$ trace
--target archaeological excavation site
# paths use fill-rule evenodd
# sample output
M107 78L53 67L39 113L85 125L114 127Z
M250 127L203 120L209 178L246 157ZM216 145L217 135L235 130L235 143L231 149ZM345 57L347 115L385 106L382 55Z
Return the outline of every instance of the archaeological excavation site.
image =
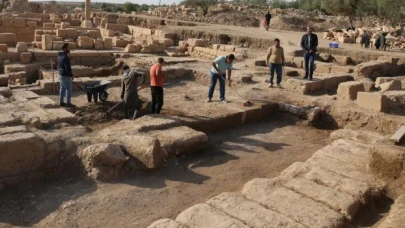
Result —
M86 0L78 3L45 1L3 0L0 26L0 227L79 228L298 228L405 228L405 23L389 24L375 18L359 21L318 11L309 11L228 3L211 5L206 8L181 4L130 11L105 9L112 6ZM133 71L143 78L134 79L139 107L138 118L128 118L124 90ZM278 64L282 78L280 85L271 85L268 54L279 49L276 38L280 40L284 55L281 63L270 62L271 66ZM155 111L156 79L163 77L163 106L160 113ZM67 90L65 78L72 86L71 101L61 102L59 92ZM314 58L313 76L308 78L308 55ZM224 65L228 67L226 79L215 73ZM211 99L208 92L216 75L218 80ZM268 11L272 18L268 24L262 23ZM70 61L71 74L61 75L69 68L66 59ZM224 83L226 102L220 94ZM229 64L230 55L236 58Z

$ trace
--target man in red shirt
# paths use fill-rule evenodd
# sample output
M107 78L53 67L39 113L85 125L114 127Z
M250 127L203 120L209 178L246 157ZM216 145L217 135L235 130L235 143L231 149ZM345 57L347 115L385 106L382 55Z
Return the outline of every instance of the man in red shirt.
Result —
M154 114L160 114L163 104L164 100L163 89L164 81L164 77L162 72L162 68L164 63L164 59L163 58L159 58L157 63L156 63L151 67L150 72L150 82L152 99L151 106L151 113Z

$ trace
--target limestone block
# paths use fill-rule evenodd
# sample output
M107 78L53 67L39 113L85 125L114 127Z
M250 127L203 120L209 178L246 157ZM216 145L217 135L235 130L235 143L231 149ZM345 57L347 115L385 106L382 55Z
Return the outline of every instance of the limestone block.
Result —
M43 30L35 30L35 34L36 36L39 35L37 36L43 35Z
M28 48L27 43L23 42L18 42L16 48L15 46L17 53L27 52L28 50Z
M113 39L113 46L117 47L121 47L125 48L127 46L128 42L127 40L123 40L119 38L115 37Z
M368 166L370 171L377 175L385 178L394 179L398 179L402 174L404 170L403 165L405 161L405 152L402 147L386 143L381 143L370 145L368 151L370 155L369 165Z
M12 17L4 16L2 18L2 25L6 27L12 27L13 25L13 19Z
M94 41L94 49L99 50L103 50L104 48L104 41L102 40L97 39L95 40Z
M119 145L113 144L102 143L89 146L79 153L78 156L82 162L88 176L96 180L103 181L109 181L115 179L118 175L125 162L129 159L124 153Z
M159 45L155 44L151 44L150 46L152 54L153 53L159 53L163 51L160 47Z
M387 104L388 100L386 96L380 93L364 92L358 92L357 97L357 105L360 107L367 109L376 111L383 112L387 110Z
M42 42L42 36L41 35L37 35L36 37L35 35L35 42Z
M201 39L188 39L187 42L190 46L197 47L203 47L207 46L207 42L205 40Z
M32 53L28 52L24 52L20 54L20 62L24 64L26 64L31 63L32 59Z
M66 39L67 37L67 30L65 29L58 29L57 28L56 33L57 36L63 38L61 39Z
M333 58L334 62L339 63L337 64L345 66L349 64L350 60L350 58L346 56L343 56L333 55Z
M60 106L55 101L50 98L45 96L41 96L41 97L32 100L33 102L34 103L40 107L45 109L52 108L57 108Z
M0 51L3 52L8 52L8 46L5 44L0 44Z
M69 44L69 48L72 50L77 48L77 44L74 42L64 42Z
M66 29L70 27L71 26L70 23L66 22L62 22L61 25L61 29Z
M377 88L379 88L381 84L395 80L395 78L391 77L378 77L377 79L376 77L375 86Z
M51 35L49 35L45 34L47 35L42 35L42 49L45 50L52 50L53 48L53 40Z
M310 81L303 80L299 79L288 79L285 86L286 90L300 93L301 94L307 94L311 92L311 86Z
M86 49L93 49L94 47L94 39L84 36L81 36L77 41L77 45L79 48Z
M0 74L0 87L4 87L8 86L8 84L9 76L6 74Z
M381 92L397 90L401 90L402 88L402 84L400 80L394 80L392 81L380 84L380 90Z
M343 215L335 211L324 205L302 195L281 186L277 184L276 179L254 179L244 185L242 192L243 195L247 198L261 204L274 211L276 211L296 221L300 221L300 223L308 227L342 227L345 219Z
M26 83L26 72L24 71L20 71L22 72L10 72L9 75L9 79L8 84L11 85L25 85Z
M15 17L17 18L13 18L13 27L20 28L22 28L26 27L26 19L21 17Z
M304 58L302 57L294 57L292 61L294 65L294 67L299 68L303 68L304 66Z
M317 62L316 65L315 71L319 73L330 73L330 69L331 71L332 64L327 63Z
M43 23L43 28L46 29L54 29L55 28L55 24L53 23Z
M15 45L17 40L16 35L15 33L0 33L0 44L5 44L9 46L11 46Z
M95 39L100 38L102 37L100 31L98 30L90 30L89 33L89 37Z
M6 87L4 88L0 88L0 95L1 95L7 98L12 96L12 93L10 88Z
M156 221L146 228L188 228L183 225L175 221L168 219L161 219L157 221Z
M244 225L241 221L229 216L217 209L206 204L198 204L191 207L179 214L176 219L178 222L186 225L190 227L223 227L244 228L248 228L248 226Z
M357 98L357 93L360 92L365 91L363 83L355 81L348 81L350 82L346 82L340 83L337 91L338 97L348 100L356 100Z
M103 45L105 50L111 50L113 46L112 42L112 38L104 38L103 41Z
M141 51L142 47L141 45L137 44L128 44L125 49L125 52L132 53L139 53Z
M67 30L66 28L66 38L72 39L75 40L78 38L78 31L76 29L72 28L68 28Z
M325 89L333 89L333 90L337 88L338 86L338 81L337 77L333 76L330 76L323 79L323 84L322 88Z

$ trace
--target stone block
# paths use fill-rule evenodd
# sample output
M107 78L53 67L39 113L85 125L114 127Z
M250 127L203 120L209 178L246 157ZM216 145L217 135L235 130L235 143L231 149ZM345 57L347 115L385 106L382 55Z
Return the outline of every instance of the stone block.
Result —
M53 23L43 23L43 28L46 29L54 29L55 28L55 24Z
M90 30L89 33L89 37L95 39L101 38L102 37L100 31L98 30Z
M119 38L115 37L113 39L113 46L118 47L126 48L125 47L127 46L128 42L127 40L123 40Z
M28 47L26 43L24 42L18 42L16 46L16 49L17 53L27 52L28 51Z
M79 48L86 49L93 49L94 47L94 39L88 37L82 36L83 37L79 37L79 39L77 41L77 45Z
M26 72L24 71L20 71L22 72L10 72L9 75L9 79L8 84L11 85L25 85L26 83Z
M184 224L190 227L223 227L244 228L248 228L248 226L244 225L242 222L207 204L198 204L191 207L181 213L177 216L176 221L182 224Z
M128 44L126 48L125 47L125 52L132 53L139 53L141 51L142 47L140 44Z
M375 87L375 82L370 79L364 78L358 81L361 82L363 85L366 92L368 92L372 91Z
M382 94L387 97L387 110L391 111L395 111L398 113L402 113L405 107L405 90L400 90L402 91L387 91Z
M261 204L272 210L284 215L295 221L298 221L305 226L310 227L342 227L345 220L343 215L334 211L327 206L317 202L311 199L279 185L277 183L277 179L255 179L245 184L241 193L247 198Z
M303 68L304 66L304 58L302 57L294 57L292 60L294 67L299 68Z
M61 39L66 39L67 37L67 30L65 29L58 29L57 28L56 33L57 36L63 38Z
M376 77L375 86L377 88L379 88L381 84L395 80L395 78L391 77L378 77L377 79Z
M97 50L103 50L104 48L104 41L102 40L97 39L95 40L94 41L94 49Z
M224 212L229 215L242 221L250 227L289 227L304 228L304 226L295 222L289 218L285 216L274 211L269 210L264 207L256 202L250 201L234 193L224 193L211 199L206 203Z
M330 76L323 79L323 84L322 88L325 89L336 89L338 86L338 81L337 77L333 76Z
M288 79L285 86L286 90L294 92L297 92L301 94L307 94L311 92L311 82L309 81L304 80L300 79Z
M7 98L11 97L12 95L11 89L7 87L3 87L5 88L0 88L0 95Z
M24 64L26 64L31 63L32 59L32 53L28 52L24 52L20 54L20 62Z
M401 90L402 88L402 84L400 80L394 80L392 81L380 84L380 90L383 94L386 91Z
M388 100L386 96L380 93L364 92L358 92L357 97L357 105L365 109L383 112L387 110Z
M76 40L78 37L78 30L77 30L73 28L70 28L66 29L66 38Z
M175 221L168 219L161 219L157 221L156 221L146 228L188 228L183 225Z
M9 76L6 74L0 74L0 87L7 87L8 85Z
M351 82L346 82L340 83L337 91L338 97L348 100L356 100L357 98L357 93L365 91L363 83L355 81L349 81Z
M113 46L112 39L113 38L104 38L103 41L103 45L105 50L111 50Z
M71 26L70 23L66 22L61 22L61 29L65 29L65 30Z
M207 46L207 42L205 40L201 39L188 39L187 43L191 46L194 47L203 47Z
M15 45L17 41L16 34L14 33L0 33L0 44L5 44L9 46L11 46Z
M395 134L390 137L390 141L392 141L396 143L398 143L402 140L405 135L405 127L403 124L395 133Z
M327 63L317 62L315 67L315 71L319 73L330 73L332 65L332 64Z
M368 150L370 157L368 166L370 171L375 174L381 177L387 178L392 180L397 179L403 174L404 169L403 165L405 161L405 151L402 147L386 143L380 143L378 144L374 144L370 145Z
M45 50L52 50L53 48L53 40L51 35L44 34L46 35L42 35L42 49Z
M26 19L21 17L15 17L17 18L13 18L13 27L20 28L22 28L26 27Z
M349 64L350 60L350 58L346 56L333 55L333 61L340 65L345 66Z
M53 41L52 44L52 49L55 50L62 50L62 45L63 47L64 43L63 41Z
M52 108L57 108L60 106L55 101L50 98L45 96L42 96L38 98L33 100L33 104L34 103L40 107L45 109Z

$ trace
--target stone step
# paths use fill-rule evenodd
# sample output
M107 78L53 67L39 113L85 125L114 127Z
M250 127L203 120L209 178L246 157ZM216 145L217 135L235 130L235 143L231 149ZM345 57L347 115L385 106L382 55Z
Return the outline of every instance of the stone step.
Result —
M211 228L216 227L220 228L224 227L231 228L247 228L250 226L247 226L240 221L234 218L229 216L222 212L207 204L198 204L191 207L181 213L177 216L176 221L190 227L197 228Z
M311 165L320 167L338 174L352 179L368 183L369 184L373 184L375 180L373 176L362 171L359 167L336 160L322 155L316 154L314 154L311 158L307 160L307 163Z
M352 220L357 212L361 204L360 200L342 191L319 184L307 179L300 177L296 177L292 178L279 178L279 183L284 187L293 191L309 198L317 202L319 202L329 207L339 213L342 213L347 219Z
M362 157L366 159L369 159L369 155L367 151L368 149L368 145L361 143L349 140L343 139L339 139L334 141L331 143L331 146L338 147L345 150L345 151L350 153L354 155Z
M390 140L394 142L399 143L405 135L405 127L403 124L395 133L395 134L390 137Z
M242 194L249 199L257 202L272 210L273 210L290 218L297 222L309 227L317 228L315 227L331 228L342 227L344 223L345 219L343 215L335 211L324 205L302 195L288 189L277 184L277 179L254 179L243 186Z
M340 129L331 133L330 138L333 140L344 139L349 140L353 142L357 142L362 143L366 145L368 145L374 142L375 141L380 140L384 138L385 137L377 133L368 131L360 131L348 129Z
M363 171L365 171L368 160L364 158L357 156L347 152L339 147L331 146L327 146L314 153L317 155L321 155L344 162L349 164L354 165L361 169Z
M148 228L187 228L187 227L175 221L168 219L162 219L160 220L154 222L154 223L147 227Z
M256 227L277 228L281 227L288 228L303 228L307 226L305 226L296 222L285 216L274 211L267 209L259 204L255 202L246 199L239 195L235 193L224 193L207 201L207 203L231 216L239 219L247 225L251 227Z
M284 176L300 176L313 181L317 183L339 190L351 195L365 204L369 201L374 198L379 198L383 193L384 188L381 186L379 187L370 185L364 182L359 181L346 177L340 175L331 171L305 163L301 162L296 162L283 171L281 175Z

